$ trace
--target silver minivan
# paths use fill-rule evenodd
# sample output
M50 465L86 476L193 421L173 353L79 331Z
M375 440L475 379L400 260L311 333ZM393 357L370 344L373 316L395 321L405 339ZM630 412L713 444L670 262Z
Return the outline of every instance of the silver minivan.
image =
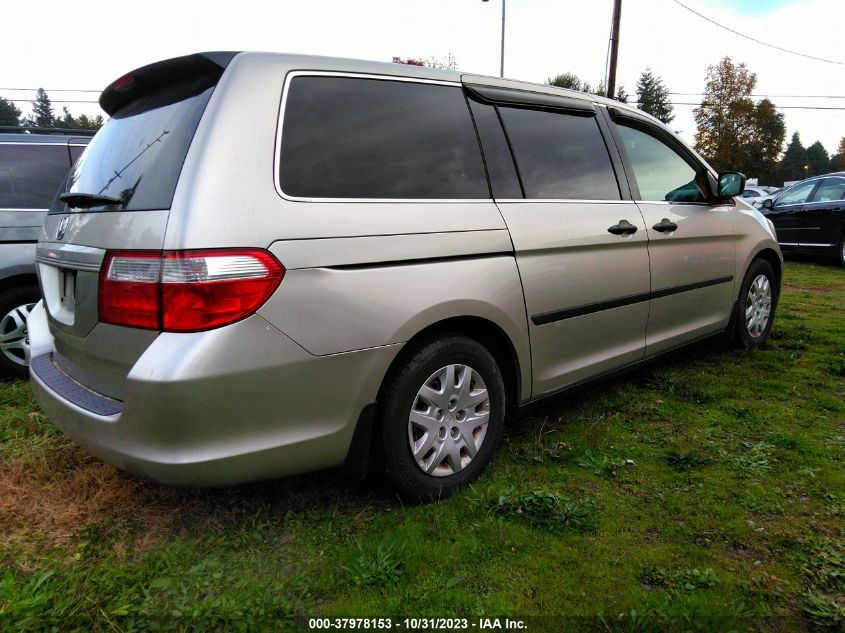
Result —
M43 300L30 315L33 388L48 417L91 452L127 471L178 486L217 486L341 466L359 474L370 464L386 470L403 496L431 499L472 482L490 461L507 417L521 406L636 366L680 346L725 332L743 347L758 347L768 338L778 298L782 260L771 224L741 200L745 177L733 172L717 175L667 128L642 112L614 101L551 87L413 66L265 53L206 53L162 61L124 75L104 90L99 101L110 117L72 171L59 205L47 217L36 253Z

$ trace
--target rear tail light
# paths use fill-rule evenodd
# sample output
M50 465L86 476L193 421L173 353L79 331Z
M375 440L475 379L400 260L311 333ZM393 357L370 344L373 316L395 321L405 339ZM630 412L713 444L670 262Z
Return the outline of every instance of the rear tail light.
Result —
M211 329L235 322L253 314L277 288L284 275L284 268L269 252L257 249L220 249L185 251L111 251L107 253L101 268L99 291L99 320L106 323L175 332L189 332Z

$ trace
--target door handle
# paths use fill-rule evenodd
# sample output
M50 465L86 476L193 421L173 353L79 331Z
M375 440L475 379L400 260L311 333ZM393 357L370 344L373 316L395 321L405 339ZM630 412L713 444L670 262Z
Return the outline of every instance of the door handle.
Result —
M665 218L663 218L660 223L655 224L652 228L656 231L661 232L672 232L678 229L677 224Z
M637 232L637 227L626 220L619 220L619 223L608 228L607 231L612 234L617 235L631 235Z

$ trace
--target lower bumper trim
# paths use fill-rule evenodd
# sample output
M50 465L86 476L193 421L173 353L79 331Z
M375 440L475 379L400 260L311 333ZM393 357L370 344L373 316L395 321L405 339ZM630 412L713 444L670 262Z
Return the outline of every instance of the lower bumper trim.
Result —
M62 372L53 364L50 354L42 354L32 359L30 365L30 371L36 374L43 383L62 397L77 406L100 416L112 416L122 413L123 407L120 402L107 398L88 389L71 379Z

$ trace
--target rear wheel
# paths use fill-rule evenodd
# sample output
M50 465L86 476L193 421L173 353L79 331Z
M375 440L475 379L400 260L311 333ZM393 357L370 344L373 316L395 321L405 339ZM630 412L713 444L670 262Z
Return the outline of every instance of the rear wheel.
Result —
M28 314L40 298L38 286L19 286L4 290L0 295L0 375L7 377L25 378L28 374L28 369L30 358L29 338L27 327Z
M388 474L402 496L414 500L431 500L445 496L475 480L491 459L502 432L505 408L505 390L501 373L491 354L478 342L463 336L448 335L419 345L409 351L403 362L390 371L394 374L387 377L380 407L381 437Z
M778 296L777 280L772 267L766 260L756 259L749 267L744 277L736 307L734 341L737 347L748 349L758 348L764 344L771 332Z

